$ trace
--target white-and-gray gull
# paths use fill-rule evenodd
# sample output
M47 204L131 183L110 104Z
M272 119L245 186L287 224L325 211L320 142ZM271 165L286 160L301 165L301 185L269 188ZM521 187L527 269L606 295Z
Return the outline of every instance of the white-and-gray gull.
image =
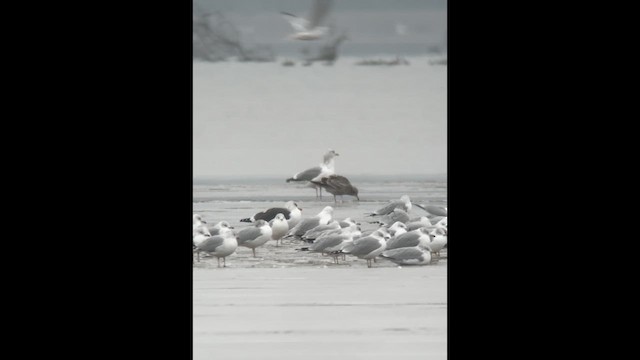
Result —
M302 235L301 239L306 241L311 242L325 233L334 230L340 230L341 228L340 223L335 220L331 220L328 224L324 225L319 225L309 230Z
M415 204L416 206L424 210L428 213L434 216L439 216L446 217L448 212L446 207L442 206L428 205L423 205L416 203Z
M200 252L208 253L218 258L218 267L220 267L220 258L223 258L223 267L226 267L226 257L234 253L238 247L238 243L236 237L230 229L226 229L221 232L220 235L209 237L196 246L197 258L199 262L200 258Z
M237 234L236 238L239 246L247 247L252 249L253 257L256 258L255 251L256 248L263 245L267 242L272 239L272 230L268 223L264 220L261 219L256 221L254 225L241 229Z
M397 221L390 226L388 228L389 233L394 237L396 237L407 232L408 228L405 224L399 221Z
M320 225L327 225L332 219L333 209L331 206L327 206L315 216L311 218L302 219L298 224L288 231L287 235L283 238L291 238L291 237L299 239L308 231Z
M389 226L396 222L400 222L404 223L408 222L410 218L407 212L406 212L401 208L395 208L389 213L385 215L381 216L380 220L371 222L369 223L376 223L381 224L385 226Z
M432 242L433 236L429 234L428 230L424 228L421 228L416 230L410 231L394 237L390 239L387 243L387 250L405 247L412 247L420 245L426 247Z
M342 249L342 253L348 254L367 260L367 265L370 269L372 266L372 260L386 249L386 239L390 236L385 228L379 228L379 229L370 234L370 235L353 240L353 242L348 244Z
M332 255L335 263L339 264L338 258L342 255L341 250L347 245L353 242L353 240L361 235L360 230L357 225L355 225L345 228L341 228L338 232L318 237L309 247L309 251L321 253L324 255Z
M207 228L203 226L202 226L193 230L194 232L192 238L194 248L208 238L212 236Z
M235 229L226 221L221 221L213 225L209 226L208 224L207 226L209 231L212 236L215 236L220 234L221 229Z
M380 255L380 257L385 258L399 265L428 265L431 261L431 252L427 249L425 249L419 246L413 247L407 247L399 248L388 250L383 251Z
M286 180L287 184L292 181L297 182L306 182L308 187L314 188L316 191L316 198L322 198L322 187L316 184L312 183L312 181L319 181L323 177L327 177L335 173L335 157L340 155L330 148L327 153L323 156L323 162L318 166L307 169L296 174Z
M400 199L392 201L388 204L372 213L367 213L367 215L372 216L386 215L391 213L394 209L398 208L408 213L412 209L412 204L409 195L402 195Z
M206 229L206 223L199 214L194 214L193 217L193 236L197 235L196 234L196 230L200 227L205 227Z
M285 236L289 229L289 225L285 217L282 213L278 213L274 219L269 222L272 230L272 239L276 241L276 246L278 246L279 240L284 236Z
M290 24L295 32L289 36L293 39L300 40L315 40L320 38L326 34L329 28L325 26L320 26L322 22L328 14L332 4L332 0L314 0L308 18L302 18L288 12L281 11L281 13Z
M420 217L421 218L411 220L405 224L408 231L412 231L418 229L422 227L426 227L429 228L433 227L428 217L424 216Z

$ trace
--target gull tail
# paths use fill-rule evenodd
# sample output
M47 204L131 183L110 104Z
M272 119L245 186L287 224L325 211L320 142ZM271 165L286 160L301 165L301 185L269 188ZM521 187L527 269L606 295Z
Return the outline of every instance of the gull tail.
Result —
M244 218L239 221L241 222L249 222L249 223L253 222L252 218Z

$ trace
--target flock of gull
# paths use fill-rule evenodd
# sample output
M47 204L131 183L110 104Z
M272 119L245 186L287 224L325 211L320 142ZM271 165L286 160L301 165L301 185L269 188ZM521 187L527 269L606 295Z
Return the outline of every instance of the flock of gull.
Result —
M256 249L272 240L278 246L295 243L299 243L305 245L297 250L331 256L336 264L347 256L353 256L367 261L367 266L372 267L378 256L400 265L428 265L435 257L440 258L440 251L447 247L447 207L412 203L409 195L403 195L399 199L391 201L380 209L364 214L379 226L376 230L363 232L360 224L349 217L341 220L335 219L333 215L334 208L326 205L317 215L310 217L302 217L302 210L295 201L287 201L283 207L274 207L239 220L252 224L237 230L227 221L220 221L214 224L208 224L200 214L193 214L193 249L199 262L201 253L216 257L218 261L218 267L226 265L226 258L234 253L239 246L250 248L256 258ZM299 172L285 181L303 181L316 190L316 196L321 197L323 189L332 194L337 203L336 195L351 195L359 200L357 188L351 184L346 177L335 174L334 157L340 155L330 148L319 166ZM412 217L408 214L414 205L426 212L423 216Z

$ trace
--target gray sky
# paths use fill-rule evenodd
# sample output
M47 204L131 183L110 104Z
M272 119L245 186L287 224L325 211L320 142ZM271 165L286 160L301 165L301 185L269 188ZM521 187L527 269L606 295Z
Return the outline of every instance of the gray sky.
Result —
M333 66L322 65L283 67L279 62L256 64L231 61L219 63L194 62L194 102L193 131L194 177L289 177L299 171L318 165L328 148L332 148L342 155L336 159L336 172L343 175L446 174L447 156L447 97L446 66L430 66L425 58L414 60L410 66L378 67L353 65L355 59L344 56ZM344 44L367 44L392 58L399 54L392 51L394 44L405 42L425 45L446 35L446 1L372 0L335 0L332 17L337 24L348 23L350 40ZM220 10L235 24L258 41L287 44L286 35L292 30L278 12L282 10L297 14L307 14L311 0L197 0L207 11ZM398 35L397 24L403 25L404 35Z
M373 51L370 44L376 44L378 49L391 48L414 52L434 47L446 50L447 4L446 0L334 0L327 22L334 25L339 32L345 31L349 36L350 42L343 44L343 54L354 54ZM206 11L220 11L237 26L245 43L270 45L279 53L295 51L290 40L286 39L291 30L290 26L278 12L285 11L304 17L310 12L311 0L194 0Z

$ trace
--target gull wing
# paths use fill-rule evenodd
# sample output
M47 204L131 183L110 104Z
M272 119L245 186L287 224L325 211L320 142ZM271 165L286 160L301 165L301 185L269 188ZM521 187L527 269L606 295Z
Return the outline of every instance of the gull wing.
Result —
M215 252L217 247L218 247L224 243L224 238L220 236L214 236L208 238L198 245L197 244L197 249L201 251L208 252Z
M245 228L239 231L237 235L238 246L239 245L240 245L246 241L250 241L255 239L261 235L261 229L254 226L246 228Z
M299 32L308 31L308 27L309 23L307 20L296 16L290 13L285 12L281 12L281 13L290 24L293 28L295 31Z

